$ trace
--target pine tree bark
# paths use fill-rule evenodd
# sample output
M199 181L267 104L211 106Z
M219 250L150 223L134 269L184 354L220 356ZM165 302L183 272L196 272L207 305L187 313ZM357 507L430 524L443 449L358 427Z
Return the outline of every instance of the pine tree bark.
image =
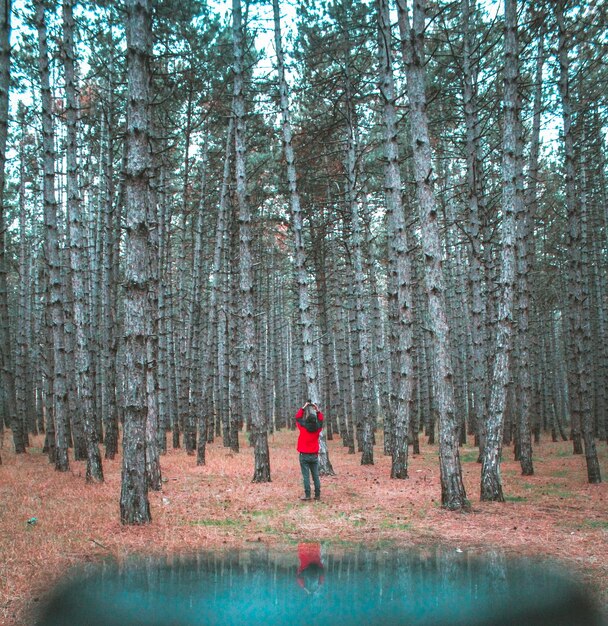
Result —
M608 431L608 390L605 382L608 378L608 341L606 305L608 301L606 297L607 289L605 275L602 270L603 265L604 221L603 211L608 200L606 189L605 164L606 160L603 149L602 125L597 106L589 121L588 137L591 147L584 164L590 179L590 188L599 190L590 198L589 217L590 226L589 233L591 248L590 268L592 275L593 308L597 311L595 317L594 332L597 339L593 343L595 347L592 369L594 379L595 395L594 401L595 410L594 419L597 426L597 435L599 439L606 440Z
M323 240L323 231L311 228L311 241L316 292L319 304L319 323L321 335L322 360L324 365L323 372L320 377L322 393L322 406L324 410L325 421L324 426L326 440L332 440L337 418L340 412L338 377L334 364L335 354L333 347L335 336L331 325L330 296L328 292L328 276L327 257ZM327 473L327 466L323 469Z
M107 113L103 115L102 130L103 169L105 182L102 212L101 302L103 335L105 340L101 342L102 392L102 420L105 432L104 441L106 459L113 459L118 451L118 413L116 393L117 378L116 373L117 336L116 287L113 268L115 258L118 254L117 243L117 231L114 227L114 202L115 198L113 181L114 177L112 125L112 100L110 100ZM112 98L112 89L110 85L110 98Z
M517 313L517 392L517 403L516 426L518 430L517 445L522 475L529 476L534 474L532 454L531 435L531 417L533 392L530 365L531 354L530 345L530 295L529 276L531 269L530 264L529 247L531 223L532 219L529 206L522 202L517 209L516 222L516 261L517 295L516 299Z
M238 221L232 210L230 229L230 271L228 272L230 292L228 296L230 313L228 319L229 355L229 389L231 448L233 452L238 452L240 447L238 433L243 421L241 383L241 336L238 322L239 320L240 303L237 280L238 276Z
M75 410L80 412L83 426L86 451L86 482L103 482L103 472L100 452L98 445L93 406L93 383L91 367L91 353L87 334L89 325L87 317L87 299L88 267L82 211L82 204L79 188L78 137L77 127L78 109L75 67L73 0L64 0L62 5L63 23L63 50L66 103L66 133L67 209L69 219L70 263L73 297L74 328L76 343L75 361L78 390L78 405Z
M407 90L410 105L411 139L414 158L414 171L419 209L422 246L425 263L425 282L433 340L439 416L440 472L442 495L442 506L450 510L464 510L469 508L463 482L458 446L458 424L455 412L454 384L451 360L450 332L446 313L445 284L442 265L442 255L436 203L433 187L433 168L426 107L424 56L425 0L414 0L411 28L406 0L397 0L403 60L406 68Z
M148 268L148 287L147 308L145 312L147 326L146 333L146 396L147 412L145 428L145 446L146 476L149 488L156 491L160 491L162 487L162 475L160 463L160 453L159 436L160 424L158 403L159 395L158 372L158 348L159 308L158 298L159 288L159 264L158 260L160 244L159 218L158 213L157 182L159 180L157 159L151 158L151 167L155 170L149 181L149 194L146 209L146 220L148 228L148 236L147 249L149 263Z
M485 337L483 287L483 271L481 245L481 223L480 214L483 210L483 184L482 157L480 143L480 125L476 99L477 67L473 54L475 44L472 33L471 17L476 5L475 0L462 0L463 38L463 99L466 135L467 186L468 202L468 218L466 227L469 240L469 272L468 276L471 299L472 367L473 429L477 435L482 435L482 428L487 406L487 398L485 362Z
M537 202L536 189L538 170L540 123L540 115L542 100L543 35L541 31L537 48L538 56L536 66L533 123L530 146L529 183L527 191L518 194L518 204L516 218L516 267L517 287L516 291L517 325L516 343L517 349L517 423L518 433L516 446L523 475L529 476L534 474L531 439L532 435L531 426L534 396L531 367L536 355L532 348L532 334L530 328L530 299L531 293L530 276L533 271L533 227ZM520 146L517 156L521 167L523 163L522 151ZM518 178L523 186L523 173L519 173ZM521 129L518 134L521 145Z
M534 267L536 256L536 240L534 234L534 221L538 208L538 192L541 120L543 99L543 70L545 54L544 44L545 32L543 18L538 34L536 64L534 86L533 113L532 129L530 137L530 151L528 173L528 185L525 191L524 206L528 209L531 219L529 246L527 251L528 263L530 269ZM548 385L546 381L547 371L543 366L542 331L542 324L536 323L536 330L530 333L532 371L537 373L532 384L534 389L532 404L535 417L533 429L535 441L540 439L540 431L544 420L546 425L548 416L547 405L543 405L545 393ZM539 313L535 298L531 298L531 317L538 319ZM540 284L535 282L533 273L529 283L531 294L535 294Z
M167 433L173 424L171 404L171 368L170 364L168 308L169 291L167 266L168 232L167 216L168 212L166 195L164 191L164 168L161 162L160 181L157 193L158 205L158 223L159 234L158 267L159 284L158 295L158 359L157 363L158 371L159 446L162 455L167 452Z
M204 352L207 356L208 365L202 382L202 405L200 413L198 426L199 434L199 445L197 453L197 465L204 465L205 459L203 439L207 437L208 417L211 411L212 405L214 379L219 376L226 355L225 333L220 333L220 309L222 290L221 273L224 244L226 237L227 223L226 216L227 212L228 192L234 142L234 118L231 117L228 125L224 161L223 176L216 225L212 265L208 280L211 286L211 292L209 298L206 337ZM225 444L230 445L230 434L229 422L227 417ZM229 415L228 407L221 407L222 414ZM238 431L237 434L237 445L234 451L238 452ZM220 388L224 391L220 381Z
M22 430L21 437L28 432L26 425L29 412L27 383L29 375L30 355L30 347L28 339L29 331L29 303L31 268L31 262L28 243L27 226L28 211L26 205L25 141L24 142L25 122L23 108L20 107L19 112L21 131L21 139L19 149L19 225L19 295L15 360L16 388L16 412L17 418L14 427Z
M68 418L67 385L65 363L65 350L63 292L57 218L57 203L55 193L55 157L52 106L45 11L43 0L36 0L36 24L38 35L39 52L38 63L41 86L43 165L43 195L45 230L45 255L48 269L49 289L48 303L49 309L48 320L50 325L49 334L52 338L53 350L53 385L55 428L55 468L59 471L69 471L68 446Z
M555 11L559 34L558 56L560 65L559 90L562 107L565 167L566 201L568 216L568 326L570 337L568 388L575 453L581 451L580 446L581 428L584 445L589 483L601 483L601 475L595 442L591 414L588 410L587 400L589 392L589 374L585 366L586 354L585 349L584 286L582 250L581 213L577 198L574 141L572 129L572 105L570 94L568 35L564 14L565 0L558 0L555 5Z
M360 216L360 203L357 198L357 191L355 187L356 173L356 145L354 111L351 98L349 81L347 77L347 86L346 105L347 109L346 170L346 198L350 219L350 230L351 258L353 274L354 308L354 333L356 338L359 363L357 381L359 404L359 413L356 418L360 428L361 465L373 465L374 422L371 374L371 357L365 283L367 279L364 272L363 251L363 235Z
M124 393L124 416L122 483L120 502L120 515L122 524L145 524L151 521L146 470L146 427L148 415L147 394L147 321L149 281L149 236L148 209L151 199L150 178L151 174L150 117L150 60L152 52L151 14L148 0L126 0L126 13L128 102L127 117L127 158L125 176L126 224L125 255L124 343L126 382Z
M234 74L234 88L233 109L235 120L235 148L236 194L239 212L240 290L244 343L243 347L246 388L245 404L251 420L251 436L254 449L254 469L253 482L270 482L271 478L266 417L263 411L260 397L259 374L257 359L256 332L256 320L254 312L254 293L252 252L251 213L247 191L245 117L243 40L241 4L240 0L233 0L233 30Z
M385 191L388 218L389 306L394 313L389 322L394 326L389 335L392 339L391 353L394 364L391 369L396 373L396 381L391 450L392 459L391 478L408 478L408 440L413 408L413 357L412 300L411 286L412 280L411 262L409 257L407 233L401 196L402 185L400 172L395 89L392 65L392 38L388 0L377 0L377 13L379 40L379 64L380 78L379 85L383 108L385 167Z
M14 371L9 323L8 289L6 251L5 195L5 173L10 81L10 62L11 0L0 4L0 378L4 392L4 399L8 421L11 425L14 445L16 453L20 454L26 451L26 444L22 427L19 423L17 413ZM4 420L4 416L0 413L0 420Z
M509 381L509 361L512 348L514 296L516 273L516 229L515 218L519 204L517 179L518 175L518 132L520 127L518 121L519 110L518 101L518 69L517 0L505 0L505 39L503 155L502 237L500 295L497 324L497 334L492 371L493 375L488 414L486 424L486 439L482 454L481 501L504 501L500 468L504 421Z
M282 127L283 146L286 160L288 186L290 197L290 207L294 245L295 272L298 290L298 307L302 336L302 350L304 370L306 380L307 400L317 404L321 403L317 369L314 352L313 320L309 299L309 286L306 272L300 195L297 188L297 174L292 139L292 128L290 114L288 89L285 76L284 59L282 45L279 0L273 0L274 32L278 74ZM319 439L319 470L322 475L333 475L334 472L329 459L324 430Z

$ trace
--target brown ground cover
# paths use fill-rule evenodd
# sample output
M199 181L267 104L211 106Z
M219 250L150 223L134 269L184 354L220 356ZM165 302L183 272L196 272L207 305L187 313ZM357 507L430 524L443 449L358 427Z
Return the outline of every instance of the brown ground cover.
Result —
M478 554L499 548L504 554L555 558L584 581L604 606L608 606L608 484L588 485L584 457L571 455L571 443L544 441L535 448L535 476L523 478L510 450L506 450L502 473L507 503L479 503L480 468L474 447L464 446L461 452L465 485L473 509L470 513L451 513L441 509L437 449L423 444L420 455L410 457L410 479L390 480L390 461L377 445L375 466L360 466L360 455L349 455L339 438L329 442L330 458L337 476L322 478L322 502L300 502L301 482L293 432L280 432L270 437L272 483L252 485L253 455L244 438L240 454L233 454L218 442L208 446L206 466L200 467L182 450L171 450L162 460L163 492L151 492L152 525L125 528L119 521L120 459L104 462L105 483L97 485L85 485L83 462L72 462L70 472L63 474L54 471L41 451L42 437L34 438L28 454L16 456L11 450L10 433L5 433L0 470L0 625L5 626L28 624L28 615L54 583L72 567L109 557L119 560L133 554L173 555L203 550L267 546L291 551L299 541L320 541L340 548L363 543L371 547L387 545L400 547L437 545ZM608 479L608 455L605 443L599 445L603 478Z

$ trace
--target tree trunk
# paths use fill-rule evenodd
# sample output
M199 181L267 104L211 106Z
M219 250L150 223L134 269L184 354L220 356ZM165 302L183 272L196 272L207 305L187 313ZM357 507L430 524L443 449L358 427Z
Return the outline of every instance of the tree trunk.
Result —
M321 402L318 379L318 372L314 356L312 312L309 301L309 289L306 271L302 226L302 216L299 193L297 187L297 175L292 140L292 131L290 115L288 90L285 74L282 45L279 5L278 0L273 0L275 48L277 55L277 63L282 125L283 145L285 154L290 201L290 207L295 253L295 269L298 291L298 303L299 319L302 331L302 350L304 370L306 381L307 400L317 404ZM319 470L322 475L333 475L334 473L328 454L324 431L320 433Z
M20 237L19 248L19 302L18 306L15 369L16 383L15 387L16 397L16 419L10 426L18 432L13 432L13 440L26 442L28 430L27 426L28 418L31 414L27 383L30 375L31 345L29 340L30 326L30 313L29 308L31 285L31 255L28 244L27 221L29 216L26 201L26 194L25 143L24 139L25 129L25 113L24 108L19 106L19 118L21 137L19 152L19 233ZM0 437L2 428L3 424L0 424ZM2 416L0 422L3 422Z
M148 304L150 278L148 209L151 199L150 179L151 175L150 116L150 59L152 52L151 16L148 0L126 0L126 13L128 102L127 119L127 159L125 175L126 207L124 334L124 347L126 380L123 443L122 485L120 501L121 520L123 524L145 524L151 521L146 470L146 428L148 416L147 388Z
M147 253L148 257L148 291L145 314L147 327L146 332L146 394L147 414L145 428L145 447L146 477L149 488L159 492L162 488L162 476L160 460L159 431L160 427L159 410L158 356L159 304L159 264L160 236L158 206L158 195L159 167L155 159L150 158L150 165L155 171L148 180L149 186L149 193L146 208L146 220L148 231ZM149 137L154 133L150 132Z
M243 45L241 6L240 0L233 0L234 99L233 108L235 119L235 149L236 193L239 211L240 290L243 332L244 337L243 346L246 388L246 406L251 419L251 435L254 448L254 469L253 482L271 482L268 445L267 418L263 412L260 396L260 380L257 360L256 331L256 322L254 304L254 296L251 223L252 218L247 194L245 117Z
M512 346L514 290L516 267L515 249L516 230L515 217L521 200L518 196L518 131L520 127L518 121L519 110L518 101L518 49L516 0L505 0L505 45L503 151L502 244L501 273L500 285L501 291L498 313L496 343L492 370L493 374L489 409L486 425L486 439L482 454L481 501L504 501L500 468L504 420L509 379L509 362Z
M476 86L477 82L478 68L473 56L475 45L470 15L475 11L475 0L462 0L463 9L462 13L464 34L463 65L463 100L466 129L467 184L468 210L467 232L469 240L469 287L471 294L472 376L472 402L473 431L480 436L487 405L485 339L482 254L481 249L481 225L480 214L483 210L483 178L480 139L481 132L478 111Z
M241 329L238 324L239 318L240 303L237 280L238 274L238 222L233 210L231 218L230 235L230 265L229 278L230 282L229 305L230 312L228 320L229 354L229 393L231 450L238 453L240 446L238 434L242 424L241 395L241 363Z
M102 419L105 431L104 442L106 459L113 459L118 452L118 413L116 393L117 378L116 373L117 335L116 287L113 268L115 259L118 255L117 240L120 232L114 226L115 213L114 203L115 197L113 181L114 176L112 124L112 105L110 100L107 114L103 116L102 129L103 170L105 183L104 189L102 214L101 305L103 335L104 339L101 343L102 393ZM110 84L109 94L112 98L112 88Z
M223 253L223 243L226 237L226 219L228 196L228 190L234 144L234 118L231 117L228 125L224 160L223 177L216 226L212 266L208 279L211 289L208 306L207 330L204 352L207 356L207 370L204 376L201 410L199 416L199 447L197 457L197 465L204 465L204 449L200 450L203 444L202 437L207 437L208 419L212 405L214 378L220 369L220 359L225 359L225 333L221 333L219 328L221 291L223 287L220 274L221 270ZM227 437L226 444L230 445L230 431L228 418L226 425ZM222 413L229 414L227 407L221 407ZM238 453L238 440L235 449Z
M531 440L531 424L534 392L531 371L531 360L537 355L531 348L532 334L530 330L530 276L533 272L533 227L537 202L536 193L536 181L538 174L540 119L542 100L543 32L539 38L537 65L536 69L533 124L530 153L530 182L524 201L519 203L516 218L516 229L517 317L517 391L516 395L518 404L517 415L519 459L523 476L534 475ZM523 161L521 148L517 153L522 165ZM523 181L523 173L518 178Z
M532 130L530 138L530 151L528 177L528 186L525 193L524 206L528 209L530 216L529 246L527 252L529 260L528 266L533 269L536 257L536 242L534 234L534 222L538 207L538 192L541 118L542 112L543 69L544 61L544 39L545 35L544 22L538 34L536 66L534 85L533 113ZM539 318L539 308L534 298L531 300L531 318L537 320L536 327L530 334L532 371L537 373L533 379L533 427L535 443L539 443L541 427L544 419L546 423L548 417L547 404L543 405L544 399L543 395L547 386L547 370L543 367L542 328ZM529 280L529 284L531 295L536 293L538 282L534 280L534 273Z
M425 260L425 281L435 355L437 391L439 415L440 471L442 495L442 506L450 510L463 510L469 507L463 483L458 446L458 424L455 412L454 386L451 359L450 332L447 319L442 256L436 202L433 187L433 168L426 110L424 50L425 9L426 0L414 0L412 28L410 26L406 0L398 0L398 11L403 59L406 67L407 89L410 104L411 138L414 160L414 171L419 208L422 248Z
M16 453L20 454L25 452L25 445L24 434L17 420L15 384L9 323L8 292L6 252L6 241L5 206L4 202L6 150L8 126L9 93L10 83L10 42L11 20L11 0L0 4L0 378L4 392L4 399L8 420L11 424L14 445ZM0 420L4 421L4 416L0 413Z
M555 5L556 16L559 32L559 41L558 54L560 67L559 90L563 114L563 126L566 192L566 203L568 215L568 321L570 338L568 387L574 448L574 453L583 452L580 446L581 428L585 450L589 483L601 483L601 474L595 444L591 415L587 404L589 389L589 373L586 369L584 302L585 294L583 273L581 208L577 199L574 142L572 127L572 106L570 95L568 45L569 39L565 23L564 10L565 0L559 0Z
M68 444L67 385L66 385L63 292L57 220L57 203L55 195L55 159L52 99L48 58L47 35L44 4L42 0L36 0L36 24L38 33L39 51L38 61L41 85L43 160L43 194L45 230L45 254L48 268L49 284L49 329L53 344L53 384L55 431L55 468L60 471L69 471Z
M66 131L67 209L69 217L70 263L73 297L73 308L76 351L75 359L78 391L78 404L76 411L80 412L83 426L86 451L86 482L103 482L103 475L101 457L98 445L93 406L93 381L91 373L91 353L87 333L90 326L87 313L87 287L89 279L86 246L83 230L82 203L79 189L78 134L77 128L78 108L75 78L75 68L73 0L64 0L62 5L63 19L63 49L66 101Z
M397 120L395 105L395 90L392 65L392 38L388 0L377 0L377 10L379 46L380 92L383 106L385 167L385 190L388 220L389 306L395 312L390 321L394 327L389 334L392 339L391 353L394 363L391 369L395 371L397 384L395 395L391 452L392 456L391 478L408 478L408 439L413 407L413 364L412 295L411 290L412 274L408 248L407 232L401 196L402 185L399 164Z
M157 357L158 379L158 404L159 426L158 437L160 453L164 455L167 451L167 432L171 430L170 375L168 341L167 280L167 254L168 242L167 205L166 194L164 190L164 168L162 160L159 177L159 186L157 191L158 211L158 228L159 232L157 270L159 279L158 284L158 347Z

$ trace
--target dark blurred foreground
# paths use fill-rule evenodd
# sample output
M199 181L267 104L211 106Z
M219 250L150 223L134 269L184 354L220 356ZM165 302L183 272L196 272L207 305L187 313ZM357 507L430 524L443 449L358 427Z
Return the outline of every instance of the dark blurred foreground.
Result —
M268 625L342 625L489 626L605 626L599 611L583 588L547 564L510 560L496 553L484 558L473 558L456 550L429 549L406 551L360 550L342 553L326 551L317 543L302 543L293 552L249 551L210 553L162 560L149 558L131 560L120 565L109 562L72 578L53 593L44 604L36 626L160 626L261 624Z

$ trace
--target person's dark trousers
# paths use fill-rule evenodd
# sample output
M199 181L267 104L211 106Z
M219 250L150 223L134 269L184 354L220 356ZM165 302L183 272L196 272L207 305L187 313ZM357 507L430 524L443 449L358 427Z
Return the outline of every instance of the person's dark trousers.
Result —
M320 484L318 458L318 454L310 454L300 453L300 463L303 479L305 496L309 499L311 495L310 474L312 474L315 492L315 498L320 498L321 485Z

